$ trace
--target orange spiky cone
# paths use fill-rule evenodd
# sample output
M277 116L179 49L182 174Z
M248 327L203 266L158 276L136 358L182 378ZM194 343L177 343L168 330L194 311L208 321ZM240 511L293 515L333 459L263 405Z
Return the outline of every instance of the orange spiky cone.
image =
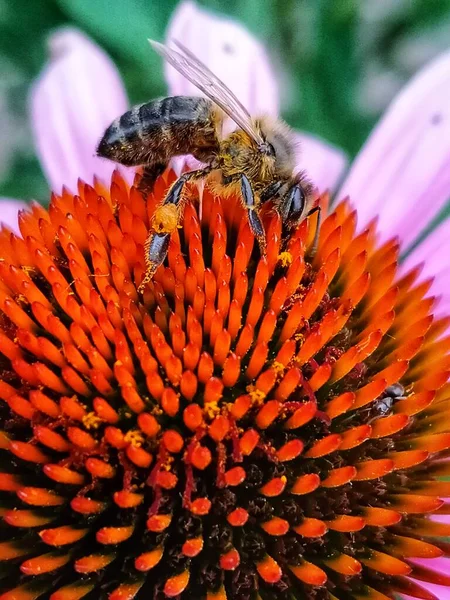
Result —
M194 189L185 207L181 229L172 238L167 259L140 296L137 291L145 273L144 245L153 213L174 175L166 172L147 200L115 174L109 190L80 183L77 195L53 196L48 211L36 205L19 219L22 238L4 230L0 237L1 500L3 577L0 582L1 600L156 599L172 598L213 600L330 599L381 600L402 592L416 598L434 599L416 580L450 585L450 577L416 564L414 558L436 559L448 553L449 526L431 520L430 514L448 514L449 484L441 479L450 473L446 458L450 446L448 338L442 337L448 321L432 321L433 299L426 298L427 285L416 285L414 271L399 281L396 277L398 246L394 241L377 247L374 226L355 235L356 215L348 203L342 203L322 223L317 254L310 256L315 223L305 219L287 240L276 213L266 210L267 254L262 258L237 199L203 196L201 217Z

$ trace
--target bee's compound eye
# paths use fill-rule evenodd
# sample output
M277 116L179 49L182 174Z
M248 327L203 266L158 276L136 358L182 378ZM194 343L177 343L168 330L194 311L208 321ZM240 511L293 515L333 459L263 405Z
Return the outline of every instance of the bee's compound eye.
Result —
M171 233L176 230L178 223L178 212L177 207L173 204L167 204L156 208L153 218L152 223L153 228L155 232L160 233Z

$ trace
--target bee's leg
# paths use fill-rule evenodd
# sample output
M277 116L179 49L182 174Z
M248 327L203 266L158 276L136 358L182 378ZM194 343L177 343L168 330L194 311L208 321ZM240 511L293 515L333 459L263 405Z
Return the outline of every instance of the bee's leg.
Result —
M298 185L293 185L288 191L280 200L277 206L277 208L282 219L283 224L289 229L297 225L302 216L306 202L306 197L302 188Z
M162 264L167 254L170 240L170 233L152 233L147 239L145 245L146 272L143 280L138 288L138 292L142 292L146 284L150 281L158 267Z
M167 165L164 163L155 163L155 164L144 166L142 176L138 186L139 191L141 191L145 196L153 191L154 184L156 180L165 170Z
M284 181L275 181L267 186L260 195L260 200L261 204L262 204L278 196L283 185Z
M255 200L255 196L249 180L245 174L240 174L239 177L242 200L245 210L246 208L249 224L251 229L258 242L262 254L265 254L266 246L266 240L265 233L262 222L259 215L258 206Z
M186 173L180 176L171 187L162 205L156 208L153 218L152 229L146 241L145 247L146 272L143 280L138 288L138 292L142 292L146 285L152 278L157 269L164 261L167 255L171 234L177 229L182 213L180 209L183 201L183 188L187 182L205 177L209 172L211 168L207 168Z

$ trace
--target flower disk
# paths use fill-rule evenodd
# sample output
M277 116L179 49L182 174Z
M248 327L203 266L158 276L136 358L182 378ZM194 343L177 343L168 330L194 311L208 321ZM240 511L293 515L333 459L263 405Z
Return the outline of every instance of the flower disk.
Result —
M450 444L449 338L442 337L449 321L432 319L433 299L426 298L428 284L416 284L417 271L396 279L398 248L395 240L377 248L373 226L356 236L356 216L347 202L341 204L322 223L317 253L312 252L316 222L307 218L288 238L276 213L266 209L267 254L262 258L238 200L203 194L201 212L195 190L191 188L180 227L172 236L167 259L140 296L137 291L145 273L145 242L153 215L174 175L166 172L146 200L115 173L110 190L80 183L78 195L53 196L48 212L37 205L20 217L21 238L5 230L0 235L0 428L1 600L155 599L210 600L382 600L400 593L427 600L436 598L417 581L450 585L450 578L432 568L449 550L450 527L429 516L449 514L450 505L439 498L450 497L448 451ZM428 567L414 560L426 558Z

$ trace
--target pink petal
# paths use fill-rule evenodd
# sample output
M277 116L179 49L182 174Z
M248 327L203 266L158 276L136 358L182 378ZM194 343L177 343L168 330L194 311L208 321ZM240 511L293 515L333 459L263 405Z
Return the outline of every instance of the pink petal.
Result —
M295 134L296 142L298 142L297 163L298 170L305 170L308 177L312 182L321 192L327 190L331 192L335 189L341 178L346 168L348 161L344 152L333 146L324 142L318 138L302 132Z
M428 583L418 580L414 580L418 585L424 588L436 596L440 600L450 600L450 592L449 588L433 584ZM407 599L416 600L417 598L416 596L412 597L413 596L403 595L401 597Z
M205 163L200 162L191 155L182 155L171 158L170 165L175 172L178 177L182 172L187 171L191 171L201 169L205 167Z
M0 224L6 226L16 233L19 232L18 221L18 211L23 209L27 207L26 203L22 201L13 199L0 198Z
M447 576L450 574L450 559L446 558L435 558L433 559L414 559L412 562L425 568L427 568ZM436 595L439 600L450 600L450 589L447 587L423 582L416 579L417 583Z
M240 24L230 19L217 16L200 8L191 0L184 0L178 6L171 19L166 36L166 43L170 44L171 40L177 40L181 42L207 65L237 96L251 114L262 114L277 115L279 111L279 99L277 83L263 46ZM170 95L199 95L198 89L170 66L166 64L165 71Z
M73 28L64 28L54 33L49 42L51 57L50 61L32 88L30 103L31 120L36 146L45 172L52 188L58 193L64 184L73 190L79 177L88 182L92 180L94 174L107 181L115 167L114 163L95 157L96 146L107 126L118 116L127 110L128 102L119 73L110 58L91 40L83 33Z
M450 196L450 83L450 51L439 57L426 67L408 84L391 105L386 114L377 126L356 159L339 195L341 198L349 195L357 205L360 226L366 225L375 215L379 215L379 226L384 239L394 235L399 235L405 247L409 246L439 211Z
M439 316L450 313L450 264L448 258L450 255L450 218L442 223L418 246L414 249L401 266L401 272L405 273L419 264L424 263L422 271L420 275L421 280L427 279L434 276L434 281L428 294L442 297L435 312Z

